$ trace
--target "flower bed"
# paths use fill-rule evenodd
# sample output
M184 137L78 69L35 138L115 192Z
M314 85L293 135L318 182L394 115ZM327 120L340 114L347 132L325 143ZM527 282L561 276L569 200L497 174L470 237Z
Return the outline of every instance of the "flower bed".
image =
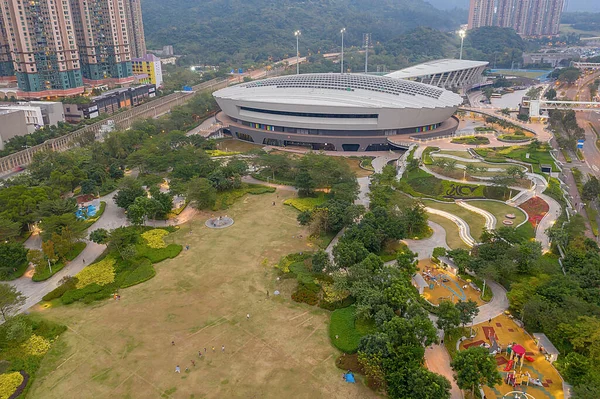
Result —
M76 286L78 289L83 288L90 284L95 283L101 286L112 283L115 278L115 268L114 270L115 261L113 258L107 257L101 261L85 268L80 272L76 276L78 280Z
M0 399L7 399L11 397L16 391L19 386L20 386L24 379L20 372L13 372L6 374L0 374Z
M164 236L168 235L168 231L161 229L155 229L146 232L141 235L144 240L145 240L148 247L155 249L164 248L168 247L164 241Z
M26 354L40 356L45 354L50 348L51 344L48 340L43 337L39 336L35 334L32 334L29 339L22 344L22 349Z
M549 205L542 199L538 197L533 197L519 206L527 213L529 218L529 222L535 227L536 227L546 214L549 210Z

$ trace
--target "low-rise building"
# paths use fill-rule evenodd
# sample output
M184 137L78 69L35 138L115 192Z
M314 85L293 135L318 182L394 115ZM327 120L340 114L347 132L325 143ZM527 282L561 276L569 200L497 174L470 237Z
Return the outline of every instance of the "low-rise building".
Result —
M84 119L93 119L103 113L111 115L123 108L133 107L138 105L148 99L156 96L156 87L153 85L142 85L133 87L115 89L105 92L98 96L89 98L89 102L75 104L66 102L63 104L66 120L72 123L77 123Z
M27 126L30 134L37 129L44 126L55 126L60 122L64 122L65 118L62 103L58 102L36 101L31 101L29 102L8 103L0 104L0 108L5 109L20 110L24 112L26 119Z
M5 142L14 137L19 136L23 136L29 134L28 126L26 122L26 118L25 111L5 108L0 108L0 150L4 149Z
M161 59L153 54L147 54L141 58L133 58L132 63L133 71L134 75L148 75L151 84L153 84L158 87L162 86L163 81Z
M28 133L32 133L36 130L44 126L44 121L41 108L40 107L36 107L24 105L6 104L0 104L0 110L17 111L22 111L25 117L25 122L27 127ZM4 126L0 125L3 128L0 130L5 130Z

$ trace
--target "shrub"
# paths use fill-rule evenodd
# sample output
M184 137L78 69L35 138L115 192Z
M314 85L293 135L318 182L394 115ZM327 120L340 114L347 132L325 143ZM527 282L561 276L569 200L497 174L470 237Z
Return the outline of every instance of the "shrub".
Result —
M156 248L151 248L145 245L137 245L136 250L138 255L149 259L153 263L158 263L164 260L169 259L175 258L182 251L183 247L178 244L170 244L164 248L154 249Z
M120 285L121 288L124 288L139 284L148 280L154 277L156 273L151 261L147 259L143 259L139 265L133 270L126 274L122 281Z
M281 258L276 267L285 273L290 273L290 264L297 262L302 262L306 259L311 257L311 253L295 253L293 254L289 254Z
M24 379L20 372L13 372L6 374L0 374L0 399L5 399L10 398L17 389L20 386Z
M156 229L145 232L140 236L146 241L146 245L151 248L157 249L162 248L166 248L167 245L164 241L164 236L168 235L168 231L161 229Z
M316 305L319 300L317 293L313 292L313 291L306 288L303 284L299 284L297 290L292 294L292 298L295 302L306 303L312 306Z
M71 277L65 281L60 285L56 288L44 296L43 299L45 301L50 301L54 299L59 298L67 291L76 289L76 287L78 280L76 277Z
M291 206L301 212L310 211L316 207L325 203L327 199L324 194L325 193L321 193L316 197L292 198L284 201L284 204Z
M72 290L65 292L61 298L61 302L64 304L70 304L77 301L82 300L86 303L89 303L93 301L110 297L116 288L112 284L104 286L101 286L95 283L92 283L81 289Z
M93 283L97 284L101 286L114 282L115 276L115 271L114 267L115 263L115 259L108 257L101 261L85 268L80 272L76 276L78 280L76 286L79 289L83 288Z
M50 349L51 343L43 337L39 336L33 333L28 340L21 345L22 350L26 355L42 356Z

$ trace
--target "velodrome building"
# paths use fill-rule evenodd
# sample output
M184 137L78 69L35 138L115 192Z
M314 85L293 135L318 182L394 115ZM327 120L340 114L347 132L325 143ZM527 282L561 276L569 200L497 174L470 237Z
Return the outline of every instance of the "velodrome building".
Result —
M445 89L413 81L384 76L327 73L329 74L306 74L275 77L236 85L217 91L213 94L222 111L216 117L224 126L224 132L238 139L259 144L286 147L290 146L332 151L376 151L406 147L406 141L412 138L429 138L453 135L458 126L458 121L453 115L463 100L459 95Z

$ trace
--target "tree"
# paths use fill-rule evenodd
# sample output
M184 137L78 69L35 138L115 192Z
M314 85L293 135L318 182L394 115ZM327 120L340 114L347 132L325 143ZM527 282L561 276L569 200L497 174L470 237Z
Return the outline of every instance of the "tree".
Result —
M127 178L123 180L123 186L117 193L114 198L116 204L120 207L124 209L128 209L134 202L136 198L147 195L139 182L133 179Z
M138 197L134 203L130 205L127 209L127 218L133 225L138 226L143 225L147 215L147 209L141 204L137 200L143 199L143 197Z
M321 273L326 270L330 269L330 258L328 253L323 250L319 250L313 254L312 259L312 271L317 273Z
M20 243L10 242L6 243L1 242L0 245L0 278L3 278L12 273L24 264L27 259L27 249Z
M42 250L45 256L50 262L55 263L58 259L59 258L57 254L55 248L54 243L52 240L48 240L44 242L42 242Z
M303 226L306 226L310 224L312 220L312 213L310 210L306 210L299 213L297 217L297 221Z
M585 200L590 201L597 200L600 195L600 182L595 176L591 176L588 180L583 186L582 197Z
M450 363L455 373L455 377L458 387L465 390L470 389L473 396L476 387L480 385L486 385L491 388L502 382L502 377L498 371L496 362L494 357L490 355L486 348L478 347L471 347L471 348L461 351L456 354L454 360Z
M417 203L411 207L406 207L401 210L400 218L402 222L406 227L406 232L409 237L425 233L429 229L428 224L428 217L427 213L424 208L421 204Z
M21 225L17 222L15 222L5 217L0 217L0 241L12 240L20 235L21 231Z
M127 248L130 246L135 244L138 238L138 233L134 229L130 228L121 227L111 231L108 243L109 249L116 248L122 258L125 259L129 255Z
M306 197L312 195L316 186L315 182L312 177L308 169L306 168L301 168L297 174L295 180L294 185L298 190L298 195L301 197Z
M418 270L417 266L418 262L418 254L414 253L408 249L404 251L397 254L396 260L396 264L398 268L404 272L409 276L411 276Z
M506 169L506 171L507 175L511 177L517 179L515 178L523 179L525 176L525 172L521 167L514 165L510 166Z
M546 99L552 101L556 99L557 95L557 93L555 89L551 88L546 92L545 97Z
M188 188L187 197L189 201L194 202L194 206L198 209L206 209L211 208L215 205L217 197L217 191L213 186L208 179L204 178L195 178L189 182Z
M450 399L451 384L446 378L430 371L422 367L411 367L405 368L400 372L394 372L387 376L388 393L390 398L395 399L403 399L407 398L416 399Z
M432 252L432 256L433 258L438 259L441 257L446 256L447 252L446 248L442 247L435 247Z
M344 241L346 240L338 242L333 248L333 252L335 263L338 267L343 268L348 267L355 264L360 262L368 256L369 252L363 245L363 244L357 241Z
M483 91L484 96L486 97L488 101L491 99L492 95L494 92L493 88L488 86Z
M472 322L475 317L479 314L479 309L477 303L470 299L467 301L459 301L455 306L459 313L459 317L460 323L463 327L468 324Z
M12 318L8 320L5 326L6 330L6 339L11 342L19 344L23 342L30 337L32 332L32 328L31 324L27 322L25 316L21 315Z
M101 228L95 230L90 233L90 240L98 244L106 244L109 240L109 232L105 229Z
M34 266L36 274L37 273L41 273L47 266L45 257L43 252L39 250L29 250L28 254L27 255L27 260Z
M0 283L0 313L2 316L4 321L7 321L13 312L15 310L25 303L26 297L21 294L15 287L4 283Z
M72 234L76 234L77 236L81 236L85 227L82 221L78 220L73 212L60 215L54 215L43 218L40 224L42 231L41 235L43 240L49 240L55 232L60 235L62 235L64 230L68 230Z
M443 300L445 301L440 302L438 309L438 314L437 327L447 333L455 329L461 322L461 314L460 312L451 301Z

